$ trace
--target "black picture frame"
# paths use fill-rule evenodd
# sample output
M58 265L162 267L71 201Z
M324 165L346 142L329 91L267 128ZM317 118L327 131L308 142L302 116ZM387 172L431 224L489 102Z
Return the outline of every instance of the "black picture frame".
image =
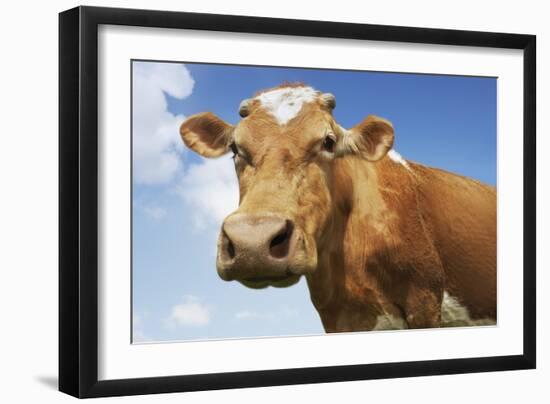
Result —
M59 390L79 398L284 385L494 371L535 368L536 364L536 52L536 37L532 35L481 32L267 18L143 10L87 7L77 7L59 14L59 355ZM523 50L524 71L523 108L524 175L523 294L523 354L519 355L473 358L255 371L98 381L98 146L98 28L100 24L201 30L400 42L518 49Z

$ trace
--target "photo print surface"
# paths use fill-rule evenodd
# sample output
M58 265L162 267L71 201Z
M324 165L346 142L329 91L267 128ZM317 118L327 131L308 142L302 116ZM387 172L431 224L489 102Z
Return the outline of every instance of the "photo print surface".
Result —
M313 335L329 333L496 325L496 182L496 112L497 78L480 77L192 63L188 62L133 60L132 65L132 339L135 343Z

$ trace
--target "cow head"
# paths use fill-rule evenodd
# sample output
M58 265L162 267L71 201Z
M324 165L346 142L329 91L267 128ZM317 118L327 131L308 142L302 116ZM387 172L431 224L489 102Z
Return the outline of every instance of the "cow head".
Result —
M280 287L292 285L298 281L300 276L313 273L317 269L318 255L328 237L335 202L334 169L339 158L353 154L370 161L377 161L385 155L393 145L393 128L388 121L371 115L349 130L342 128L331 115L336 102L333 95L319 92L300 84L282 86L258 93L254 98L245 100L240 104L239 113L242 118L234 127L209 112L190 116L180 127L181 137L187 146L204 157L216 157L232 152L240 190L240 203L237 210L224 219L218 242L217 271L223 280L237 280L249 287L260 288L270 285Z

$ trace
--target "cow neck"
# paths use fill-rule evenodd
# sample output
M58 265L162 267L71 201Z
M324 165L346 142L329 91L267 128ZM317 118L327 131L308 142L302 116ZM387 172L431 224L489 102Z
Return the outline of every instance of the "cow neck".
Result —
M368 228L375 231L384 214L384 205L378 187L378 170L380 165L355 157L342 158L335 166L333 182L333 201L334 207L331 221L326 232L331 237L326 237L319 252L319 264L316 272L308 276L308 284L312 301L319 311L339 311L335 304L363 305L377 303L375 287L368 279L362 279L365 275L364 269L366 248L368 243ZM366 285L359 290L356 285Z

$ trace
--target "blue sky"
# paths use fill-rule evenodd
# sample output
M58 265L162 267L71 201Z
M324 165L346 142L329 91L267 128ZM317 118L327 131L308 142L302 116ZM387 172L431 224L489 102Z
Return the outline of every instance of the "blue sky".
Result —
M395 129L395 149L407 159L475 178L492 185L496 185L496 78L470 77L240 66L145 62L133 62L133 304L134 342L313 334L324 333L319 318L310 301L305 281L286 289L251 290L235 282L225 282L218 278L215 269L215 252L217 232L225 215L236 208L238 196L236 179L229 155L215 160L205 160L182 146L178 129L185 116L209 110L233 125L239 121L238 104L259 90L277 85L284 81L300 81L336 96L335 118L344 127L352 127L371 113L391 120Z

